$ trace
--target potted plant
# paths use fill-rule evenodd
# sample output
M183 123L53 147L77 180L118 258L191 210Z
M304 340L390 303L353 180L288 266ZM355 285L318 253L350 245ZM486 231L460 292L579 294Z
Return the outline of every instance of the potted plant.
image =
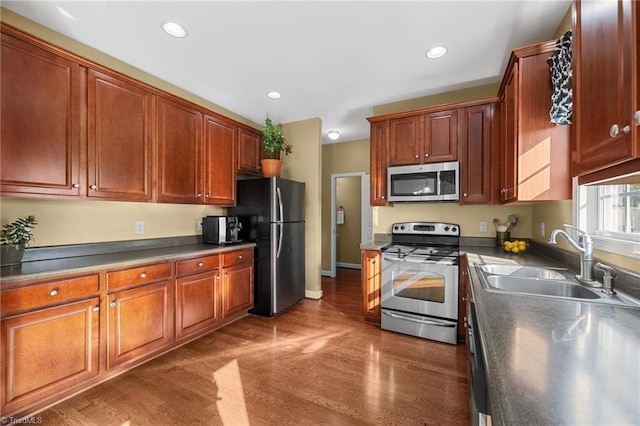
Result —
M11 223L3 225L0 234L0 266L6 266L21 264L25 249L29 242L34 239L33 234L33 228L37 223L36 219L32 214L23 218L20 218Z
M282 131L282 123L274 125L268 115L265 121L265 125L262 130L264 152L267 158L261 160L262 172L265 177L279 176L282 165L282 157L292 153L292 145L287 142Z

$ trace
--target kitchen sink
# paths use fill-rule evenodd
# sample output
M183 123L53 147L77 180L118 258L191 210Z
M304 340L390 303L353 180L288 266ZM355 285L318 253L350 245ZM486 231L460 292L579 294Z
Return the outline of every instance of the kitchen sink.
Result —
M558 271L539 267L535 267L515 265L493 264L483 264L479 266L481 270L489 274L503 276L530 278L562 280L566 279L564 275Z
M494 275L487 277L488 285L494 289L510 292L549 296L583 299L599 299L600 297L597 293L583 286L566 281L543 279L536 279L507 276ZM564 275L561 280L565 280Z
M536 296L558 298L599 303L640 307L640 301L618 292L613 295L608 295L602 292L600 288L594 287L587 287L579 282L572 271L565 269L499 264L476 264L476 269L480 277L483 288L491 292L498 292L528 296Z

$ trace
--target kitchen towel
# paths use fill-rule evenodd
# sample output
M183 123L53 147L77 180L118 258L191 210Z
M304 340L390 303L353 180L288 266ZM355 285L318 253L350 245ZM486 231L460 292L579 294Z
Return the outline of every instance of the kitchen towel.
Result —
M573 105L572 94L572 33L570 29L560 38L556 41L554 51L551 57L547 60L551 73L551 82L553 87L553 91L551 99L550 118L551 122L559 125L572 123L572 109Z

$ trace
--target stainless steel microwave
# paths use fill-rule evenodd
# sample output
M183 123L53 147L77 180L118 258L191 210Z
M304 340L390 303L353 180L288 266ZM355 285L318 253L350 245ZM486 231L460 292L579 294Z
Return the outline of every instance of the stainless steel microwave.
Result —
M459 201L459 161L392 167L387 168L387 199L391 202L420 202L443 201Z

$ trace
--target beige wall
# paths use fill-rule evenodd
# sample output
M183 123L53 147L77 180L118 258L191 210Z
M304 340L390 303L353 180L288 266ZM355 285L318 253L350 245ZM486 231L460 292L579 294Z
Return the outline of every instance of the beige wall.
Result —
M344 211L345 223L336 225L336 263L360 264L361 222L361 177L357 176L338 178L336 184L336 192L337 208L342 207Z
M298 181L305 182L306 197L305 201L306 273L306 297L317 298L322 297L321 278L321 225L322 179L322 145L321 140L322 124L320 119L315 118L291 123L284 123L283 130L284 136L293 146L293 152L285 158L281 177Z
M331 174L369 172L370 166L370 143L369 139L363 139L354 141L330 144L326 144L322 146L322 188L323 186L322 198L322 270L326 271L330 270L331 264Z

